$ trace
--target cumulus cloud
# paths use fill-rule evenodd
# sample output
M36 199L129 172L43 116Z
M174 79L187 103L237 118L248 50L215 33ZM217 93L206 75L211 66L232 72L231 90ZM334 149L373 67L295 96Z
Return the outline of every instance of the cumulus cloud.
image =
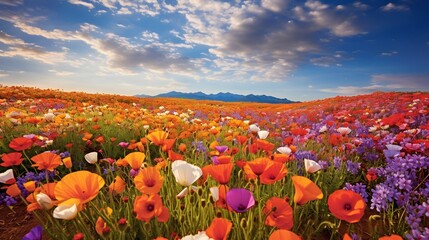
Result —
M429 91L429 76L417 75L400 75L380 74L377 75L372 75L370 85L366 86L341 86L334 88L324 88L319 90L322 92L333 93L341 95L351 95L366 94L371 93L377 91Z
M384 11L407 11L410 9L407 6L403 5L396 5L390 2L384 6L381 7L381 10Z
M91 3L85 2L86 1L76 0L68 0L68 2L72 4L79 5L89 8L89 9L93 9L94 7L95 6Z
M329 32L335 37L348 37L363 33L355 22L355 15L343 6L342 11L338 11L339 7L332 6L313 0L306 1L304 5L289 6L288 1L266 0L259 3L250 1L230 3L226 2L178 0L177 5L169 7L169 11L175 11L183 15L187 21L182 33L171 31L173 35L189 43L207 46L214 59L211 68L217 71L208 72L207 78L213 79L233 74L234 80L247 79L258 81L284 81L292 71L296 69L297 65L308 58L308 54L321 51L320 40L320 33ZM322 64L317 60L312 60L316 63Z

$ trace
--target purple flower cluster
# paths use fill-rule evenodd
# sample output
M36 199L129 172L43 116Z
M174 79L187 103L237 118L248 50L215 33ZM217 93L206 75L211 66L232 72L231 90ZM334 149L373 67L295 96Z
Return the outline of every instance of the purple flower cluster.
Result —
M359 172L361 164L357 162L352 162L351 160L347 160L346 163L347 171L354 175L355 175Z
M354 184L346 183L344 189L347 190L351 190L361 195L361 197L366 201L364 202L368 202L368 194L366 190L367 186L365 184L359 183Z

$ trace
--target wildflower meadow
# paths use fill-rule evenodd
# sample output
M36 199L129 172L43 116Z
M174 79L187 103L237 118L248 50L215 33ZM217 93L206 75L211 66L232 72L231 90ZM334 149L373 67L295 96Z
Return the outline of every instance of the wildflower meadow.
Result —
M26 233L23 239L235 239L243 240L256 239L429 239L429 93L376 93L351 97L338 97L308 102L288 104L232 103L177 99L143 98L19 87L0 86L0 204L13 210L18 203L25 203L28 214L37 219L39 224Z

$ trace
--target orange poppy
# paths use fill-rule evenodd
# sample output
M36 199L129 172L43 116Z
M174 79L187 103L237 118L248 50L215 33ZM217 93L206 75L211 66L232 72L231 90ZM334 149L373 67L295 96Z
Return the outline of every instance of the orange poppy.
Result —
M225 209L228 209L228 206L226 200L226 195L229 190L229 187L226 185L220 185L218 188L218 194L217 198L219 199L214 199L215 201L215 206L218 207Z
M103 235L103 228L104 230L107 226L108 227L104 219L100 216L97 220L95 225L95 229L96 231L99 235ZM112 214L113 210L109 207L106 209L101 210L104 211L108 217Z
M7 187L6 194L7 194L12 197L16 197L21 194L21 191L16 183Z
M323 194L319 187L313 182L309 179L305 177L301 176L293 176L292 178L293 184L295 188L294 202L295 202L300 205L302 205L312 200L321 199L323 198Z
M179 148L179 151L184 152L186 151L187 147L187 145L183 143L181 143L178 148Z
M35 189L33 193L29 195L28 195L26 199L29 203L27 206L27 211L30 212L34 211L35 210L42 209L42 208L38 203L36 200L35 196L40 193L44 193L45 194L51 199L55 199L54 191L56 184L57 183L47 183Z
M64 166L68 169L70 169L72 166L72 162L71 157L67 157L63 159L62 159Z
M112 183L108 186L109 190L110 193L114 195L119 194L120 194L125 190L126 184L124 180L119 176L116 176Z
M265 206L263 209L263 213L267 216L265 221L265 225L277 227L277 228L290 230L293 226L293 211L290 205L285 199L276 197L272 197L267 201Z
M173 146L175 142L175 139L165 139L163 144L162 145L162 150L165 152L167 152L172 149Z
M22 155L20 152L10 152L12 153L3 154L2 158L3 162L3 163L0 164L0 166L7 167L13 166L17 166L21 164L23 160Z
M164 178L160 173L160 171L155 167L146 167L148 168L141 169L138 174L134 179L134 182L138 190L146 194L154 194L159 193L160 189L161 190Z
M141 152L133 152L131 153L130 153L126 156L125 156L124 160L130 165L132 169L136 170L140 169L142 165L145 158L145 154Z
M19 137L14 139L9 143L9 147L16 151L22 151L28 149L32 146L33 142L32 140L24 137Z
M331 213L337 218L341 220L344 220L350 223L355 223L360 221L363 216L366 205L364 199L357 193L350 190L344 190L340 189L342 190L337 190L330 194L328 198L328 206Z
M264 172L271 160L267 158L258 158L251 161L246 162L246 164L243 168L245 172L248 179L254 179L256 178Z
M36 167L38 167L38 170L43 170L45 169L52 172L57 167L62 164L61 158L60 155L49 152L44 152L42 153L32 157L31 160L36 163L31 166Z
M347 233L346 232L343 236L343 240L352 240L352 237Z
M159 131L155 131L149 134L148 134L146 138L156 145L159 146L163 145L166 139L167 139L168 133L167 133L163 131L157 130Z
M231 163L232 159L232 157L228 155L224 155L222 156L218 156L217 158L217 162L218 160L219 164L226 164Z
M95 198L98 194L100 189L104 186L105 182L103 178L97 174L84 170L70 173L63 177L61 181L58 182L54 190L54 194L60 205L64 202L69 200L74 201L78 203L78 210L81 210L83 208L83 204L90 201Z
M161 197L157 194L149 195L145 195L145 194L141 196L137 196L135 199L133 211L136 213L136 217L137 219L142 221L149 222L152 218L156 216L160 216L162 214L163 208Z
M270 235L269 240L286 240L284 239L291 240L301 240L301 237L300 237L293 232L284 229L280 229L275 231Z
M241 135L236 136L235 138L240 145L243 145L245 142L246 144L247 138L248 137Z
M234 165L231 163L227 163L229 164L222 164L214 165L212 164L207 166L207 168L204 168L208 175L212 176L218 183L224 185L228 183L230 179L231 173Z
M228 235L231 230L232 226L232 222L227 219L223 218L214 218L211 224L206 230L206 235L211 238L215 240L226 240Z
M273 154L271 157L272 160L276 162L285 163L291 161L291 158L289 154Z
M180 154L175 152L172 150L168 150L168 158L170 161L181 160L183 159L183 155Z
M282 163L271 161L268 165L264 172L260 175L260 180L262 184L273 184L278 181L284 178L288 172L284 164Z
M401 236L394 234L390 236L384 236L379 238L379 240L402 240L403 238Z

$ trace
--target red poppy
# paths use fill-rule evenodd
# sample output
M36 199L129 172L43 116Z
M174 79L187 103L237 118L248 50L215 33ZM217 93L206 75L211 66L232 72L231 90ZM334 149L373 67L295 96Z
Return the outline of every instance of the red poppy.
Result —
M2 157L3 163L0 164L0 166L7 167L13 166L17 166L21 164L23 160L22 155L20 152L14 152L10 153L4 154L3 155Z
M294 233L288 230L282 229L274 231L271 235L270 234L269 240L301 240L301 237L300 237Z
M263 173L260 176L260 180L262 184L273 184L278 181L284 178L288 172L284 164L282 163L271 161L267 166Z
M211 176L220 184L224 185L228 183L230 179L231 173L233 168L233 164L232 163L228 163L228 164L209 165L204 168L204 171Z
M137 219L142 221L149 222L153 217L157 217L161 215L163 211L163 207L161 198L158 194L155 194L151 195L147 195L137 196L135 200L134 205L133 211L136 213L136 217Z
M285 199L276 197L271 197L266 203L265 207L263 208L263 212L266 216L265 224L269 226L273 226L281 229L285 229L290 230L293 226L293 211L290 205Z
M24 137L19 137L14 139L9 143L9 147L16 151L22 151L28 149L32 146L33 142L32 140Z
M211 224L206 230L206 235L211 238L215 240L226 240L228 235L231 230L232 226L232 223L228 220L224 218L214 218Z
M341 220L344 220L350 223L355 223L360 221L363 216L366 205L364 199L357 193L350 190L337 190L330 195L329 194L328 201L328 206L331 213L337 218Z
M246 164L243 168L245 172L248 179L254 179L261 175L265 170L268 166L268 165L271 161L270 159L266 158L258 158L251 161L246 162Z

